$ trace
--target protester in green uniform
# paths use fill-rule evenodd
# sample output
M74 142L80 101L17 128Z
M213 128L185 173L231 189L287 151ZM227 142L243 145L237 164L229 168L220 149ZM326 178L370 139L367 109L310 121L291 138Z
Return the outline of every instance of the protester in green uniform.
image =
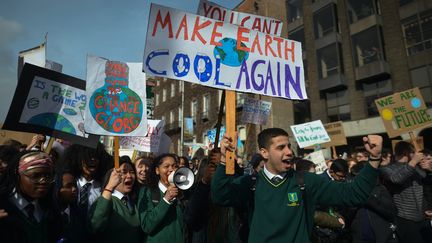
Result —
M0 219L0 242L17 242L36 243L57 242L59 239L59 227L55 220L60 217L54 214L48 192L54 179L54 171L52 161L48 154L37 151L26 151L17 155L10 163L5 174L2 178L0 184L0 208L7 212L7 216Z
M178 162L178 157L174 154L163 154L155 158L150 170L150 183L148 187L142 187L138 198L138 207L140 214L141 226L147 237L146 242L149 243L155 242L160 243L184 243L184 232L183 215L180 198L179 189L174 185L169 183L168 176L176 170Z
M375 135L370 135L363 138L366 148L370 154L369 162L352 183L338 183L326 180L318 175L306 172L297 172L293 170L293 162L294 156L290 146L287 132L279 128L270 128L262 131L258 136L258 143L261 154L265 160L264 168L256 175L256 182L253 182L252 177L248 175L240 176L229 176L225 174L225 154L227 149L233 151L235 147L235 141L226 134L221 142L222 158L211 184L213 202L227 206L231 206L245 203L252 199L254 207L249 236L249 242L257 242L261 243L268 242L276 243L281 242L310 242L309 237L313 224L313 218L316 205L340 206L352 206L364 203L375 184L378 172L377 168L381 159L382 137ZM299 183L305 186L300 188Z
M95 202L92 206L90 212L90 228L96 235L95 239L99 242L103 242L107 243L111 242L115 243L124 242L133 243L138 242L142 242L143 238L143 233L140 226L139 216L136 204L133 202L132 197L136 175L134 165L129 161L123 160L119 168L110 170L105 177L105 182L103 188L102 194Z

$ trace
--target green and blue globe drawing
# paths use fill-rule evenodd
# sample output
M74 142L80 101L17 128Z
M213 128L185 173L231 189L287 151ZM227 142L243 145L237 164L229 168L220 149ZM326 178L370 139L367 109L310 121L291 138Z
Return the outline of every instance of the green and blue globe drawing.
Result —
M62 115L55 113L44 113L33 116L29 119L28 123L45 127L64 132L76 135L76 131L72 123Z
M221 59L221 63L228 66L236 67L241 66L242 62L248 59L249 53L245 51L236 49L237 44L237 40L230 38L224 38L218 42L222 44L222 46L216 46L214 49L214 55L215 59L217 56ZM246 47L247 46L243 43L239 43L242 47Z

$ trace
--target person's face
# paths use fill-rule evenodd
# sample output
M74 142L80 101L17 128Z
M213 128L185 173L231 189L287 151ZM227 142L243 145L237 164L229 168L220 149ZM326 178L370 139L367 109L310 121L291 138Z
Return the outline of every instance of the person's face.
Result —
M8 164L6 163L8 162L1 159L0 160L0 176L4 173L6 169Z
M346 174L342 172L335 172L331 170L330 171L329 170L330 174L335 181L339 181L340 182L345 181L346 177Z
M69 204L75 202L77 198L77 185L75 179L72 174L68 173L64 173L62 177L62 185L59 192L59 200L63 203L65 204Z
M362 161L368 161L368 157L363 153L357 153L355 157L357 161L357 162Z
M135 172L132 165L127 163L123 163L119 168L120 173L122 177L121 183L116 187L116 190L126 195L130 193L132 191L135 180Z
M53 178L54 176L52 168L48 167L37 167L32 169L24 171L19 174L19 181L18 186L20 191L23 195L28 197L32 199L38 199L43 197L47 194L52 182L54 181Z
M137 175L137 179L140 183L144 183L148 178L148 176L149 166L144 163L141 163L141 161L138 161L135 166Z
M157 167L156 168L156 174L160 176L160 179L161 183L167 186L169 185L168 176L175 170L176 164L173 158L168 156L168 157L163 158L161 164Z
M87 177L93 178L93 177L97 172L99 165L99 161L97 158L93 158L93 156L90 160L86 161L82 161L82 166L84 175L89 176Z
M179 161L179 167L185 167L186 166L186 162L184 158L180 158Z
M292 158L293 160L293 153L290 147L290 143L287 136L278 136L271 139L271 144L268 149L264 148L260 149L260 153L267 162L267 168L271 173L276 174L280 174L286 172L293 167Z

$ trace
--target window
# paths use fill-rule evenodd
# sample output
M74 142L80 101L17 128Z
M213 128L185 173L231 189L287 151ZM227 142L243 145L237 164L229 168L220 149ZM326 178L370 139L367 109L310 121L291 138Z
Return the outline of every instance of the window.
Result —
M177 139L177 154L180 156L184 154L181 152L183 152L182 149L181 139Z
M209 94L205 94L203 97L203 103L202 110L203 112L207 112L209 110L210 102L210 96Z
M380 35L381 30L375 26L361 32L352 36L353 47L355 66L360 67L378 60L384 60L384 57L381 45L381 33Z
M172 124L174 123L175 119L174 111L172 109L169 114L169 123Z
M343 68L341 64L342 64L342 60L340 53L341 48L339 43L335 43L320 49L317 52L318 64L318 68L319 78L322 79L335 74L342 72Z
M332 4L330 4L315 13L313 18L314 20L314 27L315 39L318 39L328 34L338 32L337 23L337 16L336 5Z
M179 122L183 121L183 119L182 114L183 116L182 111L182 107L179 107L178 110L178 120Z
M190 114L193 119L194 122L196 122L196 114L198 110L198 104L197 100L193 100L191 103L191 114Z
M155 97L156 106L159 105L159 94L157 93L156 92Z
M392 81L390 80L381 80L381 81L370 83L363 83L362 86L363 92L365 99L365 103L367 110L368 115L369 117L378 116L379 114L378 110L375 104L376 99L390 95L393 93L392 85Z
M166 98L167 92L168 91L164 88L163 87L162 94L162 102L165 102L167 97Z
M327 113L330 122L350 120L351 119L350 112L350 107L349 102L348 91L347 90L343 90L341 91L330 93L326 93Z
M170 87L171 85L171 91L170 89L171 93L170 91L171 97L170 95L171 98L175 96L175 83L171 83Z
M299 0L287 0L287 8L286 6L287 11L287 15L288 23L291 23L303 16L303 1Z
M294 107L294 122L295 124L299 124L312 121L311 120L311 119L310 100L303 100L301 101L293 101Z
M304 29L302 28L300 29L294 30L290 33L289 34L288 39L294 40L302 43L302 49L304 52L305 48L305 36Z
M375 9L376 0L347 0L348 15L350 23L353 23L358 21L369 16L373 15L377 12Z
M430 66L425 66L418 68L410 70L412 82L414 87L419 87L426 105L429 107L432 107L432 66L428 65Z
M412 55L425 50L432 48L432 8L419 14L414 15L407 18L401 21L402 23L402 27L405 40L405 43L408 55Z

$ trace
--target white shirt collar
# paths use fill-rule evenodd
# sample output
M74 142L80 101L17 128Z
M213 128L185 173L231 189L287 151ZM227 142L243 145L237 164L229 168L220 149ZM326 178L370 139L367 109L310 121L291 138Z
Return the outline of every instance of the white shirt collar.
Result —
M163 192L161 193L165 193L167 191L167 187L159 181L158 184L159 189Z
M80 187L82 187L86 184L89 183L93 184L94 180L88 181L83 177L81 177L78 179L78 183Z
M29 202L20 194L14 188L13 192L14 191L13 195L10 197L9 196L9 201L13 204L21 211L27 216L28 216L27 211L24 209L26 208L28 204L32 203L33 204L35 208L34 215L37 221L39 222L41 221L43 212L37 200L30 202Z
M331 178L332 181L334 181L334 179L331 175L329 171L329 169L326 170L327 175Z
M114 190L113 194L112 192L112 196L113 196L119 199L120 201L125 195L124 194L116 190Z
M277 177L281 178L282 180L285 177L286 173L284 173L280 175L276 175L272 173L266 168L266 164L265 163L263 170L265 175L270 179L271 179L276 176Z

